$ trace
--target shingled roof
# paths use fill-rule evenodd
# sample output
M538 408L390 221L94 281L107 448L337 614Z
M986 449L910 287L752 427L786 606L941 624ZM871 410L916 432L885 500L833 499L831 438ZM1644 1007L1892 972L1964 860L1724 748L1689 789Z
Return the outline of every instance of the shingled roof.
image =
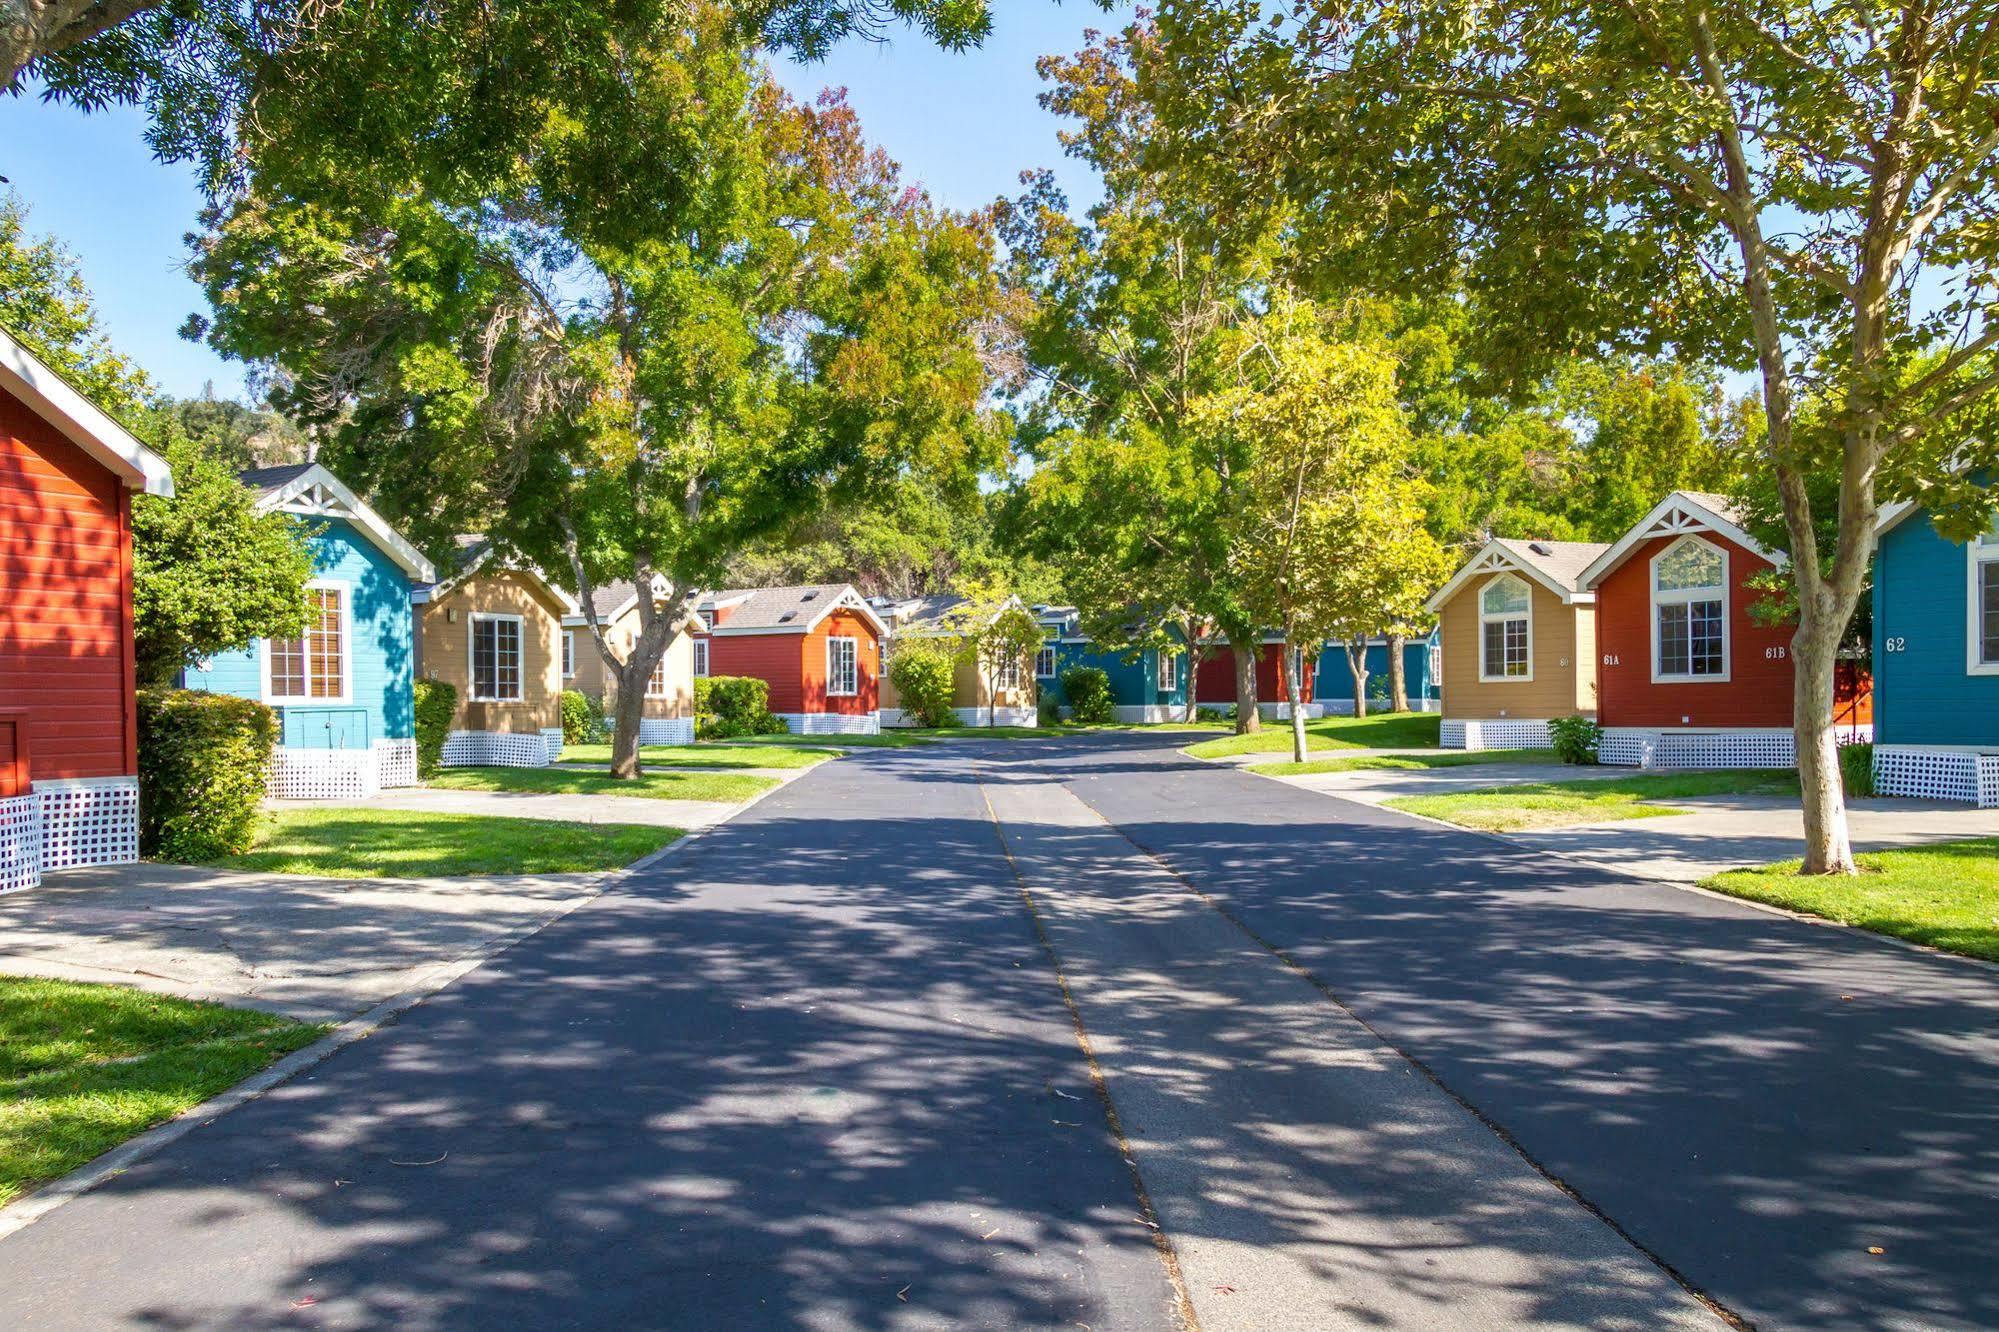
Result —
M836 606L846 605L863 613L881 633L886 631L886 624L849 583L837 583L749 589L724 589L709 593L698 602L701 609L730 606L732 611L714 632L724 634L759 632L804 632Z
M1492 544L1502 547L1521 562L1537 568L1568 589L1574 590L1583 571L1609 548L1609 543L1532 540L1528 541L1496 537Z

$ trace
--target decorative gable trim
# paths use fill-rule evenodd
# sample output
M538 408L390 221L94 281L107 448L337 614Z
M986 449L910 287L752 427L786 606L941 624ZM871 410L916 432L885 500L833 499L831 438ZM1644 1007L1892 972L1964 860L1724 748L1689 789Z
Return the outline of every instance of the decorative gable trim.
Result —
M1642 544L1653 539L1697 533L1714 534L1752 552L1780 569L1788 565L1788 556L1783 552L1767 548L1734 522L1718 514L1686 493L1677 491L1670 494L1584 571L1577 581L1581 588L1592 589L1617 568Z
M170 498L175 492L168 464L54 370L32 354L4 328L0 326L0 383L96 462L110 470L127 487Z
M1560 599L1564 605L1594 604L1594 593L1565 587L1544 571L1517 556L1498 538L1489 541L1441 588L1424 604L1429 611L1436 614L1472 580L1489 574L1500 573L1520 575L1530 579Z
M436 574L430 562L324 466L316 464L260 499L259 507L267 511L280 511L308 518L345 520L355 525L410 578L419 583L435 582Z

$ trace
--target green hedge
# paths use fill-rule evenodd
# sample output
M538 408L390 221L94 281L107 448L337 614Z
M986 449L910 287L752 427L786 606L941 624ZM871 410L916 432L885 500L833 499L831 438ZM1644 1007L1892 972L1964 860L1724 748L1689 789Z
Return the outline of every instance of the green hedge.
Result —
M246 851L254 839L278 730L272 709L252 700L200 691L148 688L138 693L140 808L140 846L144 855L179 861L205 861Z
M786 733L787 725L768 710L768 682L753 677L713 676L695 679L697 738L717 739Z
M896 691L899 708L921 727L941 727L956 724L957 718L954 709L956 660L953 653L937 642L911 638L896 645L890 656L887 669L889 682Z
M574 690L563 690L560 696L560 714L565 743L570 744L598 743L604 739L606 727L606 715L602 702L594 696Z
M1844 791L1847 798L1870 798L1877 794L1874 783L1873 758L1873 744L1866 741L1839 745L1838 752Z
M1548 726L1552 748L1563 763L1574 765L1593 765L1598 763L1603 728L1594 720L1580 714L1550 719Z
M1100 667L1079 665L1066 668L1061 675L1061 683L1072 721L1081 724L1103 724L1115 721L1115 704L1108 673Z
M419 778L427 779L440 770L442 751L456 711L458 696L454 686L434 679L419 679L415 684L415 732Z

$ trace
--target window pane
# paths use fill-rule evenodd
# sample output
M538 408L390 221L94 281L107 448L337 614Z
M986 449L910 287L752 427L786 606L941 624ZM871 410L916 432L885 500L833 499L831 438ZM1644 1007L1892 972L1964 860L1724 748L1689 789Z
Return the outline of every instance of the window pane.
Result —
M1981 635L1979 661L1983 664L1999 664L1999 561L1987 561L1979 564L1979 581L1981 601L1980 612Z
M1511 677L1524 677L1529 674L1528 641L1528 622L1524 619L1504 621L1505 637L1505 674Z
M1177 685L1177 673L1178 659L1177 655L1162 652L1158 658L1157 685L1161 690L1173 690Z
M1037 651L1035 670L1037 678L1053 678L1055 674L1056 652L1053 647L1043 647Z
M338 588L310 589L316 619L307 632L307 652L310 676L310 696L317 698L336 698L344 695L342 600L344 595Z
M498 697L504 700L518 700L521 696L521 639L522 627L518 622L495 621Z
M1684 603L1658 606L1658 673L1662 675L1682 675L1690 673L1689 606Z
M1724 671L1722 603L1719 599L1689 603L1689 651L1690 673L1696 675L1721 675Z
M1497 677L1504 674L1505 658L1504 644L1505 638L1505 622L1488 622L1483 627L1483 653L1482 674L1488 677Z
M1702 541L1689 540L1674 546L1658 559L1655 569L1658 589L1662 591L1721 587L1723 578L1723 556L1718 549Z
M494 622L477 620L472 623L472 669L473 693L476 698L493 698L496 693L496 679Z
M1528 587L1520 579L1508 576L1496 580L1488 584L1481 594L1481 610L1483 614L1492 615L1514 612L1524 612L1529 609L1530 595Z
M306 696L306 648L304 639L269 640L267 647L270 660L271 694L278 698L298 698Z
M706 677L708 673L708 640L698 638L693 642L694 674L698 677Z
M647 695L653 697L665 697L667 692L667 670L665 657L663 655L650 675L647 686Z

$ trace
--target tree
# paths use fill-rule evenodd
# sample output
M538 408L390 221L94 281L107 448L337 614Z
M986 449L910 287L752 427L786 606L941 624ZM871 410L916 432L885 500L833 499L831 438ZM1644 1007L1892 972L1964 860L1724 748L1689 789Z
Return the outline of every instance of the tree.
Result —
M856 117L836 96L809 108L789 101L751 58L725 41L729 14L702 8L705 21L605 56L620 74L599 80L601 97L523 140L521 156L494 175L391 182L329 170L308 188L253 191L212 222L194 264L217 314L208 334L220 348L282 369L281 405L326 437L325 455L410 534L439 549L454 530L486 530L500 548L570 574L615 687L613 773L636 776L644 683L681 630L700 588L715 586L732 558L821 499L863 496L915 466L943 474L993 465L1004 435L982 403L988 380L980 337L995 297L988 226L938 209L862 138ZM641 587L637 640L621 658L590 606L594 589L614 579ZM645 176L665 143L681 156L673 174Z
M98 320L93 300L74 256L52 236L29 234L27 210L14 192L0 197L0 322L31 351L129 429L139 425L157 390L137 363L117 352Z
M212 388L197 398L163 400L158 408L204 454L237 470L308 461L311 446L303 431L279 413L212 396Z
M1759 377L1761 460L1781 498L1798 599L1793 712L1806 827L1804 873L1853 872L1831 718L1836 650L1866 578L1882 494L1920 494L1971 506L1971 468L1946 476L1942 457L1989 462L1990 439L1966 445L1968 416L1999 386L1994 286L1982 277L1998 255L1999 50L1987 8L1970 0L1836 9L1770 0L1729 8L1541 0L1496 11L1436 0L1412 11L1350 0L1311 0L1269 25L1255 3L1179 0L1162 7L1158 97L1165 159L1213 164L1203 179L1219 198L1281 196L1299 219L1304 249L1324 268L1376 284L1469 285L1489 315L1490 353L1521 368L1604 345L1652 352L1670 345ZM1811 493L1818 472L1838 476L1832 541L1825 541ZM1803 401L1824 402L1824 416L1801 415Z

